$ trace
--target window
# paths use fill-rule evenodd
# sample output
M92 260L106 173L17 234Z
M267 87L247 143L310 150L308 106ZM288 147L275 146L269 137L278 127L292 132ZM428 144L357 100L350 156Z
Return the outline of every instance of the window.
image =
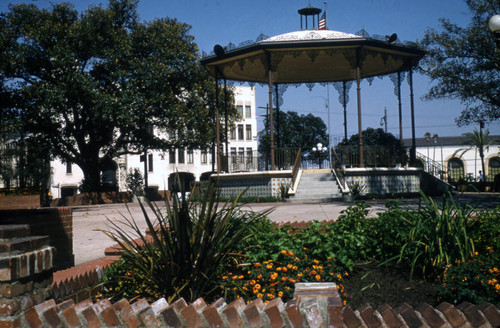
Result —
M246 148L246 163L247 163L251 164L253 160L253 152L252 148Z
M243 118L243 107L242 105L238 105L237 108L237 112L240 117Z
M490 159L488 163L488 180L491 182L495 181L495 176L499 174L500 174L500 157L494 157Z
M251 106L245 106L245 118L251 118Z
M251 125L247 125L245 126L246 128L246 140L247 140L251 141L252 139L252 129Z
M232 128L231 126L230 133L230 139L232 140L236 140L236 131L234 125Z
M231 147L230 151L231 153L231 158L233 161L233 163L236 159L236 149L235 147Z
M238 126L238 140L244 140L244 132L243 125L241 124L239 125Z
M449 182L455 183L459 181L460 180L465 178L464 167L463 161L458 158L451 158L448 162L448 178Z
M185 154L184 149L179 149L178 152L178 163L180 164L184 164L185 162Z
M171 164L175 164L176 162L176 157L175 150L170 150L169 153L169 163Z
M66 174L72 174L72 163L70 162L66 162Z
M238 151L238 158L240 162L243 162L244 160L244 150L246 149L242 148L239 148Z
M202 150L201 153L201 163L203 164L207 164L208 162L207 150Z
M148 157L148 170L149 172L153 172L153 154L149 154Z
M187 163L190 164L194 163L194 155L193 150L188 150L187 153Z

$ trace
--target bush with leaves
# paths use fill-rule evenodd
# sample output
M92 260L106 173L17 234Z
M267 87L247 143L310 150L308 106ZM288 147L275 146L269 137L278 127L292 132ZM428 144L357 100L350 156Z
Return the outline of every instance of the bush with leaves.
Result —
M439 292L440 300L449 302L453 304L458 304L466 301L474 303L485 302L496 304L500 301L500 257L493 248L487 247L484 253L475 252L475 256L466 261L455 261L454 263L447 265L440 278L442 282Z
M126 179L126 185L128 190L134 195L139 195L143 193L143 188L144 186L143 181L143 177L139 169L137 168L131 168L128 173Z
M247 301L256 298L260 298L266 303L278 297L287 302L293 298L295 283L300 282L335 282L345 305L348 299L343 284L343 280L348 276L348 272L344 271L337 263L336 260L330 257L325 261L320 261L312 257L309 249L304 248L301 257L288 250L283 249L277 254L273 254L276 259L271 259L261 262L257 262L240 266L237 271L233 271L226 274L221 277L221 283L227 287L224 297L227 302L243 296Z
M200 202L192 202L181 196L182 201L174 193L172 206L165 200L165 212L147 202L155 217L151 219L144 205L140 203L144 218L151 233L147 236L133 220L126 220L118 223L110 221L111 228L104 232L122 247L124 251L121 260L107 271L107 288L111 291L110 295L115 299L125 296L129 298L144 297L152 301L164 296L170 302L181 297L190 303L200 297L210 300L224 293L217 279L221 272L225 272L237 262L237 257L242 255L234 252L237 245L252 234L251 228L255 222L267 214L241 210L237 203L237 199L231 203L221 204L216 201L218 194L217 190L212 184Z

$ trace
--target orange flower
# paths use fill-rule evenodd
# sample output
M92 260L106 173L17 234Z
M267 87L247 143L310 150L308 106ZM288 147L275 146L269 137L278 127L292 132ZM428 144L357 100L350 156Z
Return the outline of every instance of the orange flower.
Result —
M263 275L262 277L262 274L258 274L257 277L258 280L262 279Z
M283 292L281 291L278 292L278 297L282 297L283 296Z
M259 264L258 262L253 265L256 267L261 267L262 266L260 262Z
M320 275L316 275L315 277L316 281L320 281L321 280L321 276Z
M283 250L282 249L281 254L286 255L289 253L285 250Z

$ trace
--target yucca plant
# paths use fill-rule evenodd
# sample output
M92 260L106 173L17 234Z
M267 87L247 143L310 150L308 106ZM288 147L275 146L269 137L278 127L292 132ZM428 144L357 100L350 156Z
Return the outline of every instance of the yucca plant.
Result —
M225 268L238 261L241 254L233 253L239 243L252 235L253 222L264 217L268 212L257 213L241 209L238 204L239 195L232 203L219 204L217 189L212 183L197 202L188 200L183 191L181 199L174 192L171 204L165 200L165 209L161 209L150 202L146 201L153 214L152 220L144 204L140 203L145 220L149 229L148 235L141 231L133 220L125 220L120 223L110 222L110 229L104 232L124 249L120 270L115 269L115 291L121 292L128 289L128 297L145 297L152 300L163 296L170 302L181 297L188 301L193 301L202 296L207 299L221 295L224 287L218 284L218 276L225 273Z
M478 222L476 210L468 205L462 207L454 201L450 194L444 198L441 206L430 198L422 194L425 207L417 211L408 211L407 215L411 228L401 249L399 261L409 262L411 267L411 276L417 269L425 278L434 279L445 267L457 261L462 262L474 256L475 248L474 241L471 234Z

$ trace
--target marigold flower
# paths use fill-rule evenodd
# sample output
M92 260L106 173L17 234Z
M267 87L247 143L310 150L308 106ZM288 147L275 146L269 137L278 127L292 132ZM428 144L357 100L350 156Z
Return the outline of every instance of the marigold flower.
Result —
M262 266L261 263L258 262L253 265L256 267L261 267Z
M261 285L259 284L255 284L254 289L260 290L261 289Z
M281 254L286 255L288 254L287 250L283 250L282 249Z
M500 290L500 284L496 284L495 287L495 288L497 291Z
M238 279L238 275L237 277L236 275L231 278L234 280Z
M319 261L315 259L312 261L312 262L317 265L319 264Z
M287 272L289 270L285 267L283 267L282 270L283 272Z
M262 293L258 293L257 296L257 298L262 298L263 296L263 294Z
M281 291L278 292L278 297L283 297L283 292Z
M272 269L273 268L273 264L271 263L269 264L267 264L266 267L268 269Z
M262 277L262 274L258 274L257 277L258 280L262 279L263 275Z
M244 276L243 275L239 275L238 278L239 280L240 278L240 280L244 278Z
M251 281L250 279L250 285L254 286L256 283L256 281L252 279Z
M276 270L278 271L282 271L282 267L277 267Z
M294 253L290 251L288 251L288 255L290 256L294 256Z
M294 271L298 270L298 267L297 266L293 266L292 269L292 270L296 270Z
M321 276L320 275L316 275L315 277L316 281L320 281L321 280Z
M226 276L222 276L223 281L224 280L228 279L228 276L224 275Z
M290 262L288 265L287 263L287 268L290 269L292 269L293 266Z

